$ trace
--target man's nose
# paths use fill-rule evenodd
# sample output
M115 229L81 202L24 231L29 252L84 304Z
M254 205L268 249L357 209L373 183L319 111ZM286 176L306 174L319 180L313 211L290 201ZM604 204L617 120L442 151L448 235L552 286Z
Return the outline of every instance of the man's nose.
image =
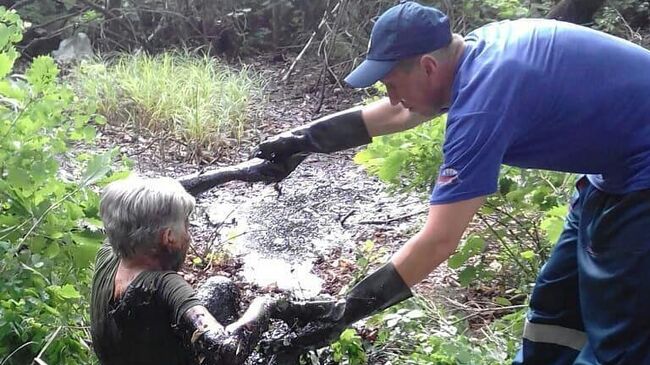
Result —
M388 95L391 105L395 106L402 102L401 98L398 97L395 93L391 92L389 92Z

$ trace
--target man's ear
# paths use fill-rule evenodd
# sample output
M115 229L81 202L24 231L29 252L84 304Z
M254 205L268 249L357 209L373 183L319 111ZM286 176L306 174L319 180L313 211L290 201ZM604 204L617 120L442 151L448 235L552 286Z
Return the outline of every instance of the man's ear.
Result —
M424 54L420 59L420 66L424 71L428 77L430 77L434 75L438 72L439 62L432 56L428 54Z
M165 249L169 251L173 251L177 250L177 245L178 247L179 243L176 236L171 228L164 228L161 232L160 234L161 238L161 244Z

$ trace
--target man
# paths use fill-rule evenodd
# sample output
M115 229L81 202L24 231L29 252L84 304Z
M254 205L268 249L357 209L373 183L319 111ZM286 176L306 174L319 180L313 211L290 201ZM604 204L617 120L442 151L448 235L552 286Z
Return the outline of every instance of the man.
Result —
M240 321L233 323L237 317L238 293L233 283L224 278L210 278L198 295L178 273L184 261L191 239L189 231L189 216L196 202L178 182L170 178L148 179L132 177L110 183L104 190L100 204L100 213L108 239L98 252L92 286L91 309L91 331L94 349L102 365L129 365L242 364L251 351L264 327L265 319L259 317L259 305L270 302L257 303L253 313L248 313Z
M285 165L299 153L327 153L369 143L372 137L408 129L442 112L448 112L444 147L444 160L430 198L430 210L424 227L393 255L389 263L365 279L365 305L359 305L359 297L354 291L337 303L338 312L314 319L339 321L337 326L325 326L331 337L354 321L410 297L409 287L419 282L454 252L468 224L488 196L496 191L500 164L582 174L564 230L549 260L540 273L531 298L521 351L516 355L515 364L650 364L650 317L643 309L650 299L650 189L650 52L627 41L588 28L551 20L527 19L495 23L480 28L463 38L451 33L448 18L437 9L405 1L385 12L374 24L367 59L345 79L352 87L367 87L380 80L386 87L389 97L362 108L347 110L273 137L259 146L257 156ZM316 340L303 346L321 346Z

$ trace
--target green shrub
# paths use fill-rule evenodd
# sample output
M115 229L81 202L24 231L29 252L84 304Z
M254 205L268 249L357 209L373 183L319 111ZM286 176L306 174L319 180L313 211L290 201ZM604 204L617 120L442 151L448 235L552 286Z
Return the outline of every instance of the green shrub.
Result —
M372 317L368 323L379 328L373 351L380 352L393 364L432 365L503 365L510 364L520 341L524 315L519 310L476 332L470 331L465 317L460 317L443 309L429 300L421 297L415 297Z
M91 262L100 243L97 194L88 187L108 174L112 151L98 156L85 155L80 157L86 164L83 168L80 161L69 160L69 142L92 142L96 131L88 122L94 112L89 105L80 102L71 90L59 84L57 80L58 69L50 57L37 57L28 67L24 75L10 75L18 54L13 45L21 39L23 25L17 14L0 8L0 278L0 364L30 364L34 360L52 364L90 364L93 360L85 340L89 339L87 314ZM80 169L80 177L72 177L60 170L64 164Z

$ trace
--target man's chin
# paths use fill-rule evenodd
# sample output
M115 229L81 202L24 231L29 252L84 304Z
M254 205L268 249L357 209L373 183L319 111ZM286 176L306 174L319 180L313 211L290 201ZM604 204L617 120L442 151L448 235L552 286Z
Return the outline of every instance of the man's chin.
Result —
M432 119L439 116L447 113L449 109L450 108L445 107L444 108L434 109L429 110L422 113L418 113L424 116Z
M432 110L422 111L424 110L416 110L410 109L411 112L428 118L432 118L438 115L440 113L436 113Z

